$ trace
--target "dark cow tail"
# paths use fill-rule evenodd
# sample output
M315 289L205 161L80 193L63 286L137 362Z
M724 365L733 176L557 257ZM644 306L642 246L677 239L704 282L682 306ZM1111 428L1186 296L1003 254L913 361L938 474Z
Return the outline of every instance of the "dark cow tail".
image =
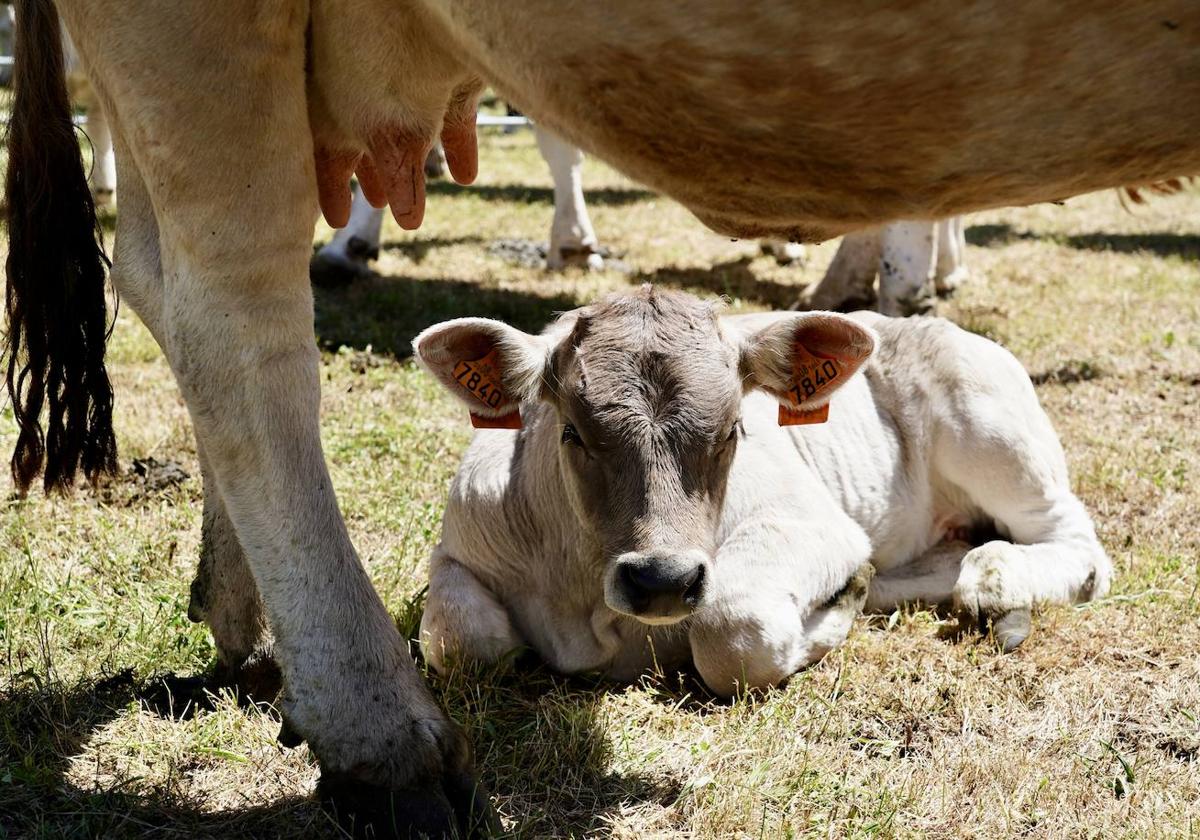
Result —
M18 0L15 5L14 98L8 132L6 195L8 237L5 352L7 356L7 387L19 432L11 464L15 486L23 494L43 470L45 491L68 489L80 468L90 481L116 470L116 444L112 424L112 390L104 363L104 350L109 329L105 293L106 255L73 124L65 82L61 35L57 12L49 0Z

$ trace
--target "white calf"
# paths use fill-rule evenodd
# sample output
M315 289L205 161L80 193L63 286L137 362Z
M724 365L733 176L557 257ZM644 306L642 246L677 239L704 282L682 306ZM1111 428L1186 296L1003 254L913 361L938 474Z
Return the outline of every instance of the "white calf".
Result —
M539 337L484 319L461 319L432 327L415 340L416 357L453 393L490 427L523 429L477 431L451 488L441 541L433 555L421 640L426 657L439 669L455 657L491 662L525 644L562 672L602 670L619 679L632 679L653 663L669 668L692 661L715 693L778 683L842 642L859 607L888 610L906 602L946 603L991 626L1005 649L1026 639L1033 605L1087 600L1106 592L1112 568L1082 504L1071 491L1063 451L1022 367L1004 348L940 319L890 319L877 314L783 313L717 318L712 307L686 295L650 290L570 312ZM877 571L866 593L867 563Z

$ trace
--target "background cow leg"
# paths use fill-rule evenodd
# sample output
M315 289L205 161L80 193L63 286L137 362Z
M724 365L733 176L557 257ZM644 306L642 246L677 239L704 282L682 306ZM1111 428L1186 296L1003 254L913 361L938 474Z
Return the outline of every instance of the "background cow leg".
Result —
M882 230L879 270L879 312L891 316L905 316L931 313L935 307L934 286L933 280L937 255L937 227L935 223L924 221L901 221L885 225Z
M592 269L603 268L603 258L598 251L598 241L590 220L583 195L581 174L583 159L583 152L539 126L534 126L539 149L550 170L554 184L554 199L555 207L547 256L547 268L558 271L568 265L577 265Z
M371 206L364 196L360 187L356 184L353 191L350 219L345 227L335 231L332 240L317 251L310 267L313 280L319 285L331 286L344 284L368 272L368 263L379 258L384 211Z
M805 290L795 308L807 310L823 310L848 311L872 307L876 299L874 287L876 275L879 269L881 234L880 228L874 227L850 233L844 236L833 259L821 281Z
M109 207L115 204L116 176L116 166L113 142L106 113L96 97L87 105L87 121L85 130L92 144L93 154L92 168L89 174L89 182L97 207Z
M937 261L934 279L936 292L940 295L948 295L969 279L969 272L965 262L966 247L963 216L956 216L937 222Z

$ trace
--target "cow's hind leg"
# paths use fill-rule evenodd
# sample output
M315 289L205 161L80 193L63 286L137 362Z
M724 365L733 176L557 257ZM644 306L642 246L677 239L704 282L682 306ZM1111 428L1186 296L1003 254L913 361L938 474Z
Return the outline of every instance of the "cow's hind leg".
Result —
M368 273L369 262L379 258L384 210L371 206L360 187L354 187L349 221L344 228L335 231L331 241L318 250L310 265L312 280L316 285L330 287L343 285Z
M554 213L547 256L547 268L557 270L572 264L590 269L603 268L603 258L598 249L598 241L587 210L582 187L582 174L583 152L541 127L534 127L539 149L550 170L554 184Z
M969 279L969 272L965 262L965 254L966 248L963 216L955 216L938 222L937 243L937 262L934 280L936 292L940 295L949 295Z
M219 684L234 685L250 699L258 701L272 701L280 687L280 674L271 652L272 641L258 589L232 523L227 514L218 487L201 458L204 477L204 504L199 565L190 589L188 616L193 621L204 621L210 628L218 654L217 680Z

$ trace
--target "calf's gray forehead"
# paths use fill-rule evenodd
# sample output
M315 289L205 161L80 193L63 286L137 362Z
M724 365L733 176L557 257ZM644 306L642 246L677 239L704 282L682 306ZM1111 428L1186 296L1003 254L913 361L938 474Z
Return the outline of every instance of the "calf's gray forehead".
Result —
M718 316L719 306L683 294L646 288L634 295L610 298L578 311L572 333L552 362L552 378L556 399L574 423L593 433L597 446L658 440L673 448L693 442L709 441L726 430L736 416L742 391L736 348L723 337Z

